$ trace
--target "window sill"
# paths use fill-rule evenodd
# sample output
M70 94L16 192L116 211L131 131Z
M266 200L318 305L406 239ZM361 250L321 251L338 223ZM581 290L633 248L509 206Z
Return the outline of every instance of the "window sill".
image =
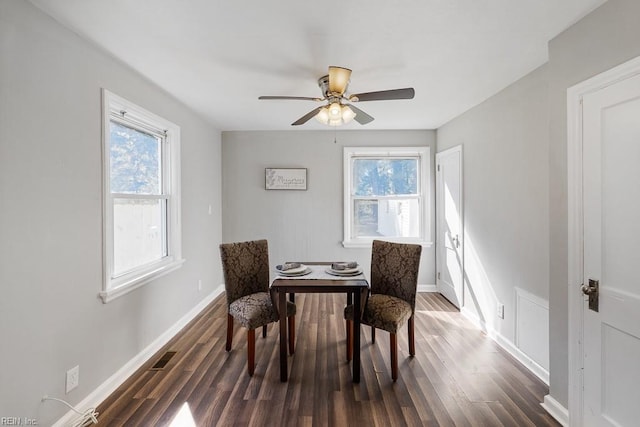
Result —
M381 238L375 240L381 240L398 243L419 244L424 248L428 248L433 246L433 242L428 241L416 240L407 240L387 238ZM343 241L342 244L344 248L371 248L372 242L374 239L363 241Z
M154 280L180 268L185 261L184 259L179 259L161 266L120 284L116 287L100 292L99 295L105 304L110 302Z

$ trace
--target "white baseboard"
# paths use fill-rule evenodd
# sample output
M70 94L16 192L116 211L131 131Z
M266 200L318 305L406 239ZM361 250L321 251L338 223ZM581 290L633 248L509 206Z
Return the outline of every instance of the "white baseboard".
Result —
M495 337L492 337L488 330L486 323L480 319L477 315L466 308L462 307L461 311L460 309L461 314L474 324L493 339Z
M185 326L201 312L217 297L224 291L224 286L221 285L188 312L172 326L122 367L75 406L82 412L89 408L95 408L101 403L133 374L158 351ZM78 416L78 414L70 410L51 427L63 427L71 425Z
M417 288L417 292L437 292L437 288L435 284L418 284Z
M478 316L471 312L467 309L463 308L461 312L465 317L477 326L483 331L501 347L515 358L527 368L542 381L548 386L549 384L549 372L516 347L514 343L493 329L488 328L487 324L479 319Z
M549 372L528 356L515 346L514 343L509 340L501 334L496 333L494 339L499 345L514 357L548 386L549 384Z
M541 405L550 415L564 427L569 427L569 411L559 403L559 402L549 395L545 395L543 403Z

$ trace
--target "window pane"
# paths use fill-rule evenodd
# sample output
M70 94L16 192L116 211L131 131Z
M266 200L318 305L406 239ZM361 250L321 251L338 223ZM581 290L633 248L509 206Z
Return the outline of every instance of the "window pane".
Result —
M420 237L420 219L419 201L415 199L371 200L354 200L354 229L355 237L374 237L378 236L393 237Z
M166 215L166 200L152 200L114 199L114 277L137 267L159 260L168 255L167 246L166 231L163 226Z
M354 237L361 237L382 236L378 232L378 200L354 200Z
M376 196L417 194L418 170L418 159L354 159L353 170L353 191L356 196Z
M110 126L110 185L112 193L141 194L161 194L162 189L161 168L162 157L161 152L161 138L157 136L111 121Z

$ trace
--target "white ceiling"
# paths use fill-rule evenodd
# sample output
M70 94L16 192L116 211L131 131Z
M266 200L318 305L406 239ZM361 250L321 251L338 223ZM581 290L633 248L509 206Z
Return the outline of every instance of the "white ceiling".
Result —
M479 103L547 61L547 42L604 2L600 0L350 0L323 2L298 0L30 0L36 5L75 32L99 45L192 108L221 130L327 129L313 119L303 126L291 127L291 123L318 105L311 101L258 101L260 95L322 96L316 80L326 73L329 64L353 69L349 93L357 93L414 86L417 94L413 100L359 102L358 107L376 118L364 127L352 121L344 129L434 129Z

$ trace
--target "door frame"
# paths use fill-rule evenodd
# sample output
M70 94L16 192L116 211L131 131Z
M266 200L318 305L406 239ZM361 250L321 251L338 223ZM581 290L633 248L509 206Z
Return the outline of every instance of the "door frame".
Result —
M570 426L581 426L583 421L583 369L584 349L581 343L584 331L583 318L584 297L580 289L584 281L583 274L583 229L583 167L582 163L583 145L583 130L582 100L584 96L634 76L640 74L640 57L633 59L567 89L567 156L568 206L568 310L569 331L568 408Z
M439 269L441 260L439 255L443 244L439 239L439 235L441 215L440 208L442 204L439 201L442 194L440 187L442 178L439 174L439 158L446 154L459 153L460 166L459 170L460 198L459 214L460 220L460 252L459 250L462 279L462 289L459 304L459 310L463 309L465 296L464 283L465 272L464 255L465 230L464 225L464 183L463 179L464 175L463 171L464 165L463 149L462 145L458 145L436 153L435 158L436 168L435 166L436 183L435 187L436 195L436 207L435 211L436 217L436 227L435 231L436 237L436 248L435 252L436 258L436 290L439 289L439 282L437 274L442 270Z

